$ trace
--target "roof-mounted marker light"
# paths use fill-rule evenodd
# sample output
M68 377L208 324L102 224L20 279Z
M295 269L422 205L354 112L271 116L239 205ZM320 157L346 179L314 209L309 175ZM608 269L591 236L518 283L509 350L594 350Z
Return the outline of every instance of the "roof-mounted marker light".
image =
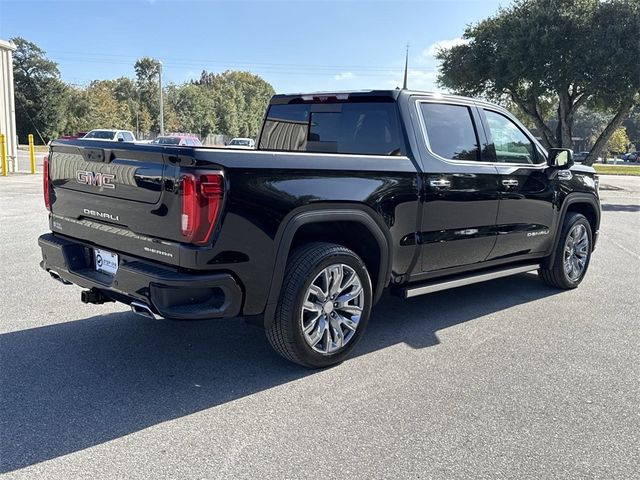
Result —
M338 93L336 94L326 94L306 95L302 95L302 101L313 101L324 102L332 100L349 100L349 93Z

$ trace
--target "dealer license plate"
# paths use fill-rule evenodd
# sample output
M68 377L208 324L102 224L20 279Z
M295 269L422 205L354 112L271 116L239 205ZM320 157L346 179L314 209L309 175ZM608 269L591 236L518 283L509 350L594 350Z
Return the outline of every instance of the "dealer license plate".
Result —
M95 248L94 250L95 270L111 275L115 275L118 269L118 255L114 253L104 250Z

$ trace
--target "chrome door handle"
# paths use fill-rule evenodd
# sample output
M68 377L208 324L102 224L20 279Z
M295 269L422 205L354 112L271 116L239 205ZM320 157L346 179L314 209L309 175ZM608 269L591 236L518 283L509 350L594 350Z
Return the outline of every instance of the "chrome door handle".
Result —
M506 187L515 187L519 185L519 184L518 180L514 179L505 179L503 180L502 181L502 185Z
M450 180L442 179L436 179L434 180L430 180L429 184L430 184L431 187L442 189L450 188L451 186L451 182Z

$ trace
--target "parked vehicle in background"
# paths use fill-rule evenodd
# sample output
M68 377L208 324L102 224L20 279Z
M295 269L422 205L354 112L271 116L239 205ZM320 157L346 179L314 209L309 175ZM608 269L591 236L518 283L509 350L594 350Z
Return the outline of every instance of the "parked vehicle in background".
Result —
M67 140L81 138L85 136L88 132L77 132L76 134L64 135L60 137L60 139Z
M588 151L582 151L584 152L579 152L574 154L573 157L574 161L576 164L580 164L585 160L589 153Z
M255 140L248 138L234 138L226 145L231 148L248 149L255 149Z
M94 129L85 134L81 139L97 140L102 141L116 141L133 142L136 140L134 135L131 131L112 129Z
M344 360L363 335L372 309L386 288L405 298L535 270L546 284L561 289L575 289L585 277L598 235L601 213L595 169L573 163L571 149L552 149L547 152L527 129L504 108L481 100L404 90L273 96L255 151L199 147L106 143L74 140L53 142L44 170L44 199L50 214L50 232L41 236L42 266L55 280L84 287L81 298L84 303L123 302L144 317L190 320L243 316L263 323L270 344L284 358L309 367L326 367Z
M169 134L164 136L160 136L148 143L159 145L164 145L187 146L201 146L202 144L200 140L194 135Z
M640 162L640 152L636 151L635 152L631 152L627 153L622 156L622 159L629 162Z

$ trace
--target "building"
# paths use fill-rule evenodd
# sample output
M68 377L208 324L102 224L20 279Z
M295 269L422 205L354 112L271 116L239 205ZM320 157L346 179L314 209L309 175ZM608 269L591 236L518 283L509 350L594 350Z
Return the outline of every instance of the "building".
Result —
M8 160L9 165L13 165L14 172L17 165L17 137L15 115L14 82L13 77L13 61L12 52L16 49L15 45L6 41L0 40L0 133L5 134Z

